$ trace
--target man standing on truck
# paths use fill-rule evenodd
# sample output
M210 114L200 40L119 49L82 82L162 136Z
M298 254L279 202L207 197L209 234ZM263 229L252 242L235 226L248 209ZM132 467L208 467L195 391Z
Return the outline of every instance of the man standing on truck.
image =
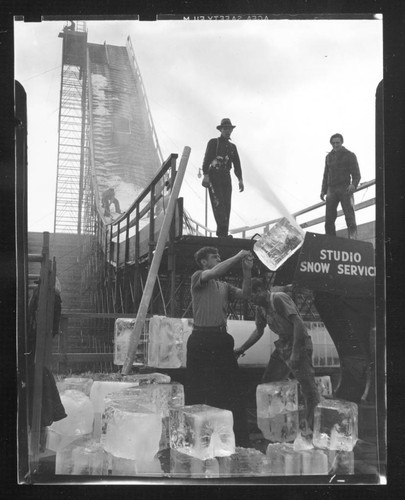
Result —
M280 337L275 343L275 349L272 354L267 367L262 377L262 383L275 382L285 380L291 372L300 384L306 405L305 417L307 425L306 434L310 434L313 427L314 408L321 400L315 382L312 361L313 346L299 311L290 296L283 292L272 292L267 289L263 280L259 278L253 278L251 300L256 306L256 314L255 318L256 328L242 346L233 351L237 358L242 355L261 338L266 325Z
M244 189L240 158L235 144L230 141L230 137L235 127L229 118L224 118L216 128L220 131L221 136L212 139L208 142L202 168L204 177L202 183L203 187L209 189L209 194L212 207L217 226L216 233L218 237L232 237L228 234L231 205L232 185L230 171L233 165L235 175L238 179L239 190L241 193Z
M343 136L339 133L331 135L330 142L333 149L326 157L320 198L324 201L326 196L325 234L336 236L335 222L337 217L337 208L340 202L344 214L348 230L348 237L352 239L357 239L357 229L354 206L354 198L353 194L357 188L361 177L356 155L343 146Z

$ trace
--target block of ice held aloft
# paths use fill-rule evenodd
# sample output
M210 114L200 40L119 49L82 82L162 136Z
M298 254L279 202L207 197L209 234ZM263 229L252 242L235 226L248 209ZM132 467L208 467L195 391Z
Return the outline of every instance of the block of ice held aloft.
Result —
M336 474L347 475L354 474L354 451L330 450L326 450L328 457L328 462L329 474Z
M135 318L117 318L115 322L114 331L114 365L123 365L125 361L131 336L135 328ZM140 340L138 344L133 363L134 366L141 366L146 364L145 353L145 342L141 336Z
M280 443L271 444L267 446L266 454L268 461L269 473L272 475L301 475L301 452L294 450L292 444Z
M162 469L159 461L155 456L152 460L144 461L127 459L111 455L111 474L114 476L136 476L140 475L145 476L162 476Z
M290 381L284 381L259 384L256 391L257 416L261 418L271 418L285 412L298 411L298 383L295 379Z
M188 406L170 408L170 447L177 450L182 453L204 460L216 457L229 456L235 452L235 438L233 430L233 416L231 411L212 407L207 405L192 405Z
M90 393L91 387L93 383L93 379L89 378L77 377L71 377L69 378L65 378L64 381L64 390L72 389L80 391L84 393L85 395L90 396Z
M73 442L64 448L57 451L55 465L55 474L90 475L108 475L108 457L100 443L87 439L80 439Z
M358 439L358 408L356 403L340 400L323 400L316 406L314 414L314 425L313 442L316 447L333 450L352 451Z
M184 333L188 326L188 320L180 318L170 318L163 316L154 316L150 319L149 326L148 366L160 368L178 368L182 366L183 350L183 343Z
M105 433L101 437L101 442L107 452L115 456L132 460L151 461L155 455L159 450L159 443L162 431L162 423L160 415L127 399L122 401L110 402L105 411Z
M79 436L91 433L93 428L94 414L93 405L89 397L84 394L83 392L69 389L64 391L61 395L60 398L65 410L67 417L57 422L53 422L49 429L63 436Z
M297 436L299 421L299 416L298 411L291 411L282 413L270 418L261 418L258 413L257 422L259 429L262 431L264 438L272 442L293 442Z
M302 246L304 239L304 232L298 225L286 218L283 218L260 237L255 243L253 249L256 254L266 267L268 267L271 271L275 271Z
M328 458L327 453L322 450L318 449L311 449L313 450L301 451L302 463L302 475L321 475L328 474L329 467L328 466Z
M253 448L249 448L235 447L235 453L227 457L218 457L219 468L220 476L261 476L268 475L269 473L268 461L266 455L258 450Z
M220 473L219 459L215 458L212 458L204 460L182 453L174 449L170 449L170 469L171 475L179 477L189 477L193 478L204 477L219 477Z

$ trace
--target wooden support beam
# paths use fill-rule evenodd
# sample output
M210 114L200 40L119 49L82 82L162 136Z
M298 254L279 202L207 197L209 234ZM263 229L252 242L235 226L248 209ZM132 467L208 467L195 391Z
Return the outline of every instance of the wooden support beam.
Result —
M183 153L173 186L167 210L151 264L144 290L139 307L138 312L133 331L130 338L127 356L124 363L122 371L123 374L128 374L132 366L136 351L143 328L154 287L161 260L169 233L176 206L176 202L178 197L186 169L191 149L186 146L183 151Z

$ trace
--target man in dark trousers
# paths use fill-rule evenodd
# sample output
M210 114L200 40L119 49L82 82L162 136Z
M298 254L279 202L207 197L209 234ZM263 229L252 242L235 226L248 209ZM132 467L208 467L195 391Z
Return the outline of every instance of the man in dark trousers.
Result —
M194 323L193 330L187 342L187 351L185 399L187 405L204 404L232 411L234 420L234 429L236 445L245 447L249 446L247 423L243 401L241 395L239 368L233 352L234 346L234 339L227 331L227 311L229 301L235 299L247 299L250 294L251 271L253 264L253 255L248 250L242 250L234 256L222 262L217 249L213 247L204 247L195 253L195 260L200 268L191 276L191 289ZM243 279L242 290L224 281L219 281L231 268L242 261Z
M344 213L348 231L348 238L357 239L357 229L354 206L354 198L353 194L357 188L360 181L360 172L357 160L356 155L348 150L343 145L343 136L337 133L331 136L330 140L333 150L326 156L325 165L320 198L324 201L326 197L325 233L329 235L336 235L335 223L337 216L337 208L340 202Z
M230 171L233 165L235 174L238 179L240 193L244 190L240 160L236 146L230 142L230 137L232 132L235 127L229 118L224 118L216 128L221 132L220 137L212 139L208 142L202 168L204 177L203 178L202 185L209 190L209 194L212 207L217 226L216 233L218 237L227 237L228 235L231 205L232 185Z
M315 382L312 360L313 346L299 311L290 296L283 292L272 292L267 289L263 280L259 278L253 278L251 288L251 300L256 306L256 327L248 339L238 348L234 352L236 357L243 355L245 351L255 344L262 337L266 325L280 337L275 343L275 347L262 378L262 383L284 381L291 372L300 384L305 401L306 410L305 415L307 426L305 434L310 435L313 429L314 408L319 403L320 397Z

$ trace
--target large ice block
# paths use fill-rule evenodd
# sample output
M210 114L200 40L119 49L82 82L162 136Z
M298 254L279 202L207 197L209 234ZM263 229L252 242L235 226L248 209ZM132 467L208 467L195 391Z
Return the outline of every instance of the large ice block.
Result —
M253 448L249 448L235 447L235 453L227 457L218 457L219 468L220 476L241 476L245 477L254 476L264 476L269 474L269 470L268 461L266 455L258 450Z
M266 454L269 464L269 471L271 475L301 475L301 452L295 451L292 445L284 443L278 443L272 444L272 443L267 446Z
M93 405L89 397L80 391L70 389L65 391L61 394L60 398L65 410L67 417L59 421L53 423L49 428L53 431L63 436L78 436L87 434L92 432L94 417L94 412Z
M173 476L197 478L200 477L219 477L220 473L220 467L218 461L220 459L212 458L204 460L182 453L174 449L170 449L170 471Z
M108 475L108 457L101 444L92 440L84 439L80 439L75 441L63 448L57 451L55 465L55 474L90 475Z
M286 218L283 218L262 235L255 243L253 249L256 254L266 267L268 267L271 271L275 271L301 247L304 241L304 232L298 225Z
M127 459L111 455L111 465L112 463L111 472L112 476L120 475L127 476L135 476L139 475L148 476L162 476L162 469L159 460L155 457L151 460L146 461L136 460Z
M160 415L162 420L162 433L159 448L161 450L168 448L170 444L169 439L169 408L177 406L184 406L184 390L183 385L176 382L165 384L154 384L143 386L132 386L116 393L106 395L104 401L106 408L111 401L123 401L127 399L148 409L151 411ZM105 418L103 415L101 424L103 434L103 429Z
M84 393L85 395L90 396L90 393L91 387L93 383L93 379L89 378L79 377L70 377L64 379L64 390L72 389L80 391Z
M299 423L299 416L298 411L290 411L282 413L270 418L261 418L258 413L257 421L258 427L262 431L264 438L272 442L292 442L296 439Z
M183 350L183 345L184 333L189 327L189 320L182 318L170 318L163 316L153 316L149 322L148 366L160 368L178 368L182 366Z
M327 450L328 458L328 462L329 474L338 474L347 475L354 474L354 451L331 450Z
M352 451L358 439L358 408L356 403L342 400L323 400L316 406L314 414L314 425L313 442L316 447L333 450Z
M322 450L318 449L311 449L313 450L301 451L302 465L302 475L321 475L328 474L329 467L328 466L328 458L327 453Z
M235 438L233 430L233 416L231 411L216 408L206 405L192 405L190 406L178 407L170 408L170 447L188 455L204 460L216 457L229 456L235 452Z
M112 380L94 381L90 393L90 398L93 404L95 413L94 418L94 438L99 439L101 435L102 421L102 417L105 407L104 398L109 394L119 392L125 389L137 386L142 387L158 383L163 384L171 382L170 376L158 373L152 373L150 374L139 374L126 376L121 379L123 380Z
M105 424L105 433L103 433L100 440L106 451L114 456L134 460L151 461L155 455L159 450L159 443L162 431L162 421L160 415L127 399L123 399L109 402L104 414Z
M282 413L294 411L298 411L298 382L295 380L287 380L289 381L271 382L272 383L258 384L256 392L257 416L261 418L271 418Z
M135 318L117 318L115 322L114 331L114 365L123 365L125 361L131 336L135 328ZM141 366L146 364L145 347L145 341L141 338L138 344L133 363L133 366Z

